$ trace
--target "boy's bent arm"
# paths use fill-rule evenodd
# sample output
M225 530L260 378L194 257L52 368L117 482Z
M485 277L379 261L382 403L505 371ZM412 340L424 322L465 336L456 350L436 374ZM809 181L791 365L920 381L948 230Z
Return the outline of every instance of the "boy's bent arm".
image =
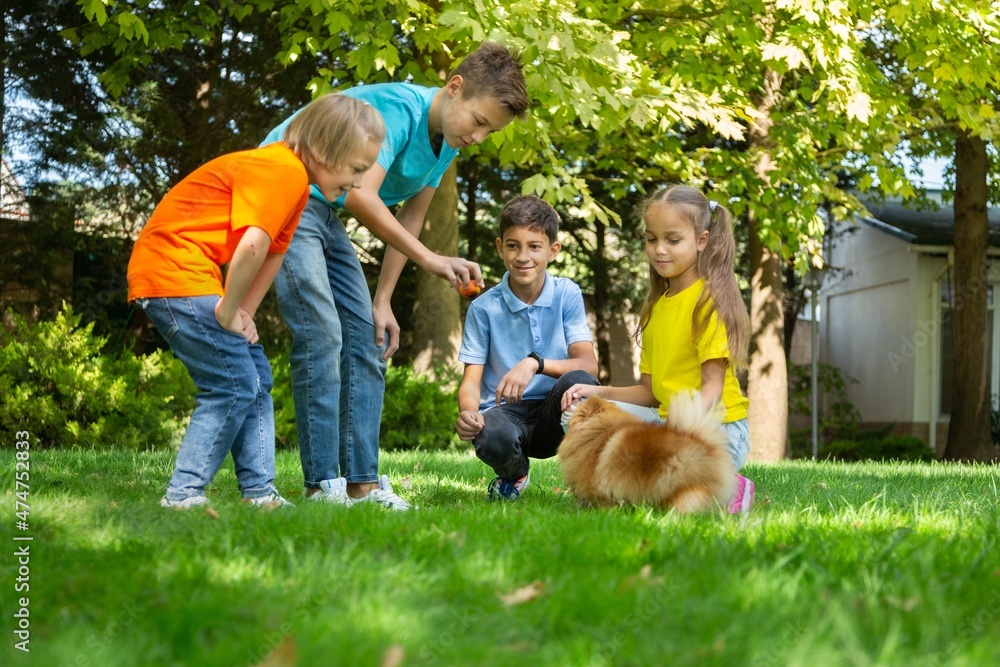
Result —
M377 307L380 304L388 305L407 258L404 254L395 248L391 246L386 248L374 298ZM422 191L412 197L401 205L396 217L402 228L415 237L419 237L427 210L436 190L426 186Z
M266 257L242 303L242 307L252 318L255 314L257 309L273 282L284 259L284 254L269 252Z
M456 430L460 438L467 441L472 439L482 430L484 423L483 416L479 413L480 395L480 389L484 366L479 364L466 364L463 378L458 391L458 401L460 414L456 423Z
M269 253L268 249L272 241L267 232L258 227L251 226L246 228L229 264L223 296L216 309L216 317L225 329L238 332L234 327L238 319L238 312L248 295Z
M398 250L424 268L434 255L417 239L416 235L407 232L381 199L378 194L386 172L380 165L376 164L363 176L361 188L349 191L345 198L345 207L366 227L388 245Z
M400 328L391 308L391 296L406 261L406 256L391 246L387 246L384 255L378 283L373 300L373 315L376 327L376 345L382 347L384 340L384 331L389 333L389 343L382 358L387 359L398 349ZM423 217L435 192L434 188L424 188L422 191L402 204L397 214L396 219L407 233L418 238L423 222Z
M569 359L544 359L543 374L550 377L558 378L567 373L576 370L582 370L596 377L598 373L598 364L595 351L591 341L579 341L568 346Z

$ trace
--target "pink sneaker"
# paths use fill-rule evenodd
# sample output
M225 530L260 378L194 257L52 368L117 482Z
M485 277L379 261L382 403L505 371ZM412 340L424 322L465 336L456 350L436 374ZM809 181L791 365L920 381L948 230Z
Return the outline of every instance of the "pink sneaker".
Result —
M755 486L752 481L738 474L736 475L737 481L736 490L728 506L728 512L734 514L747 513L753 501Z

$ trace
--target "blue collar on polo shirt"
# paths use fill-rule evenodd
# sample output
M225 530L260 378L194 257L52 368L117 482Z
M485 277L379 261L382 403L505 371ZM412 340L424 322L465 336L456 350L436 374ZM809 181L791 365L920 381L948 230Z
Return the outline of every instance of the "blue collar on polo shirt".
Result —
M511 312L517 312L530 306L547 307L552 305L554 292L554 285L546 271L543 288L538 298L532 304L528 304L519 299L511 290L509 285L510 277L509 271L503 277L500 284L501 293L507 306Z

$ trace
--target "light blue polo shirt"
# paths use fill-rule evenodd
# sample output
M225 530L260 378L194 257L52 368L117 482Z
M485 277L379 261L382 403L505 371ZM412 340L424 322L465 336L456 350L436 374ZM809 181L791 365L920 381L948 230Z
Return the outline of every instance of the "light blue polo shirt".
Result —
M568 346L574 343L592 340L580 287L570 279L547 275L541 294L530 306L516 297L509 288L509 272L498 285L485 292L472 302L466 316L462 343L458 357L462 363L484 365L481 387L480 412L496 406L496 390L500 380L511 368L534 351L544 359L568 359ZM544 400L556 382L555 378L539 374L530 381L523 395L523 400Z
M367 102L381 113L386 126L386 138L382 145L377 162L387 173L379 191L379 197L388 207L406 200L428 187L438 187L444 173L459 151L442 142L440 155L435 154L429 137L429 112L434 95L440 88L401 83L388 83L357 86L340 92L345 95ZM286 127L298 112L268 133L262 145L281 140ZM316 186L311 187L311 196L331 206L343 207L344 194L332 204L325 199Z

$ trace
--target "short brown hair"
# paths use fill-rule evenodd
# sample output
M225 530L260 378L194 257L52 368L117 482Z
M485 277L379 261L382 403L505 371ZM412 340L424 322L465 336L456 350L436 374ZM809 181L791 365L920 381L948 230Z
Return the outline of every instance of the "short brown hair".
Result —
M550 244L555 242L557 238L560 220L559 216L553 207L542 199L534 195L525 195L512 198L504 206L499 217L499 235L502 240L507 230L513 227L525 228L545 234L549 240Z
M456 76L463 76L463 94L469 98L480 97L489 97L494 99L512 116L524 119L530 104L522 68L522 53L495 42L484 42L476 51L469 55L454 69L449 78Z
M296 114L284 131L283 142L301 157L308 156L329 168L338 168L362 149L369 139L381 143L385 137L385 125L380 113L371 105L342 94L331 93L315 100Z

